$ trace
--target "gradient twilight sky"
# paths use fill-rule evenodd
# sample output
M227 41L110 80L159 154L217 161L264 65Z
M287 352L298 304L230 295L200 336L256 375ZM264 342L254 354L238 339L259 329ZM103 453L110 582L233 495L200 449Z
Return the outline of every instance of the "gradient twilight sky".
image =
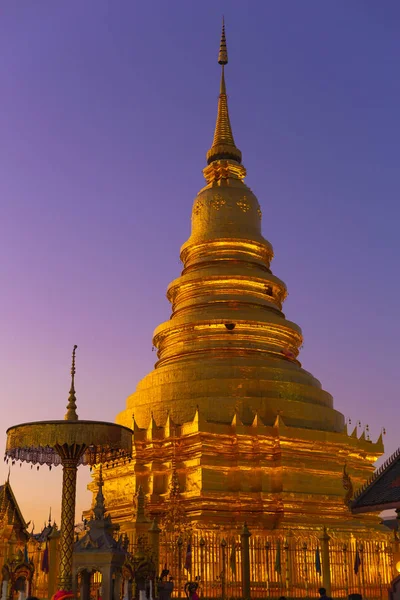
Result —
M192 200L203 185L202 173L215 122L220 70L217 59L222 13L226 21L229 62L226 73L233 131L248 172L247 183L257 195L263 209L263 232L276 251L273 272L287 283L289 294L284 313L302 327L305 340L301 361L335 397L335 407L347 416L369 425L374 440L386 426L386 456L398 446L399 337L399 275L400 5L398 0L280 1L91 0L40 0L2 1L0 9L0 159L1 395L3 446L7 427L24 421L63 417L69 388L70 357L73 344L78 343L76 384L80 417L113 421L141 377L153 367L152 331L171 314L165 295L167 284L180 273L179 247L189 237ZM13 466L10 479L26 519L34 519L38 530L47 516L49 505L59 523L61 471ZM89 472L80 468L77 520L91 501L85 487ZM2 461L0 482L8 471Z

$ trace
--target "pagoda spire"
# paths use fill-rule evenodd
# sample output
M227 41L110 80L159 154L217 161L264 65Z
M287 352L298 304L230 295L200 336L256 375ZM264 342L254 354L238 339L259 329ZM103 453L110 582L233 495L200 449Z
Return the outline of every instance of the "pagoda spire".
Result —
M218 62L221 66L221 74L220 91L218 105L217 117L212 146L207 153L207 164L220 159L229 159L241 163L242 156L240 150L236 147L233 136L229 115L226 89L224 68L228 61L228 57L225 32L225 25L223 19L221 38L218 58Z
M68 403L67 408L67 412L65 415L64 419L70 421L78 421L78 416L76 412L77 405L76 404L76 399L74 383L74 377L76 372L75 367L75 356L77 345L74 345L73 350L72 356L71 377L71 385L69 393Z
M105 506L103 490L104 482L102 472L102 465L100 465L99 471L98 488L98 492L97 492L95 505L93 511L95 520L104 520L105 514Z

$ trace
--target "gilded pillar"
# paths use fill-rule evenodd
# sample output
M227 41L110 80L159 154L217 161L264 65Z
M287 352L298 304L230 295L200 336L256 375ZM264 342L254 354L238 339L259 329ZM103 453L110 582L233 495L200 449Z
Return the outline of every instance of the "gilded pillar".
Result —
M60 562L60 568L58 580L58 586L60 590L72 591L72 565L74 538L75 508L76 496L77 468L77 459L63 458L63 465L62 501L61 518Z
M246 600L250 600L250 560L249 539L251 535L250 531L248 529L247 524L245 521L242 531L240 535L241 539L242 557L242 597Z
M331 579L330 566L329 545L330 537L327 532L324 526L323 534L320 538L321 543L322 565L322 570L323 586L326 590L327 596L331 596Z

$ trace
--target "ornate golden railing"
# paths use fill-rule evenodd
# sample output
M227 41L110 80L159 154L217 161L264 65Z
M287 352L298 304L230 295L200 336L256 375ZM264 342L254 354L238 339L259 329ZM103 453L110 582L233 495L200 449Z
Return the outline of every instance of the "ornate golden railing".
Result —
M322 550L320 538L316 535L307 537L253 534L250 539L250 576L251 598L264 598L286 596L292 598L318 597L318 588L323 586ZM174 597L185 597L184 586L187 581L197 579L200 584L200 598L242 598L241 535L229 536L219 533L193 531L191 538L191 568L190 573L184 568L187 550L187 542L163 532L160 537L160 571L166 565L175 581ZM387 589L394 576L393 549L389 536L383 536L380 541L351 537L345 540L331 539L329 543L329 555L331 594L334 598L346 598L351 593L361 593L364 599L382 599L387 597ZM359 559L358 574L355 570L357 551Z

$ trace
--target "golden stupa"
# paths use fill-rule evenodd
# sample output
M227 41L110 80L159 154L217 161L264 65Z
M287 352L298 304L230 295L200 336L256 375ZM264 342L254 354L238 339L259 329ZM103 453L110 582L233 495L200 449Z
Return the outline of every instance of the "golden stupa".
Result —
M146 496L148 510L153 516L162 515L168 503L171 478L178 477L181 498L187 517L200 529L230 528L236 529L246 521L252 530L329 528L349 533L379 529L379 519L373 515L353 516L347 506L353 491L371 475L374 463L383 452L382 438L373 444L366 436L348 432L343 415L334 409L332 396L322 389L320 382L302 367L298 359L303 336L300 327L286 318L281 308L287 294L285 283L271 272L272 246L261 234L262 212L257 198L244 181L246 175L241 153L235 143L230 122L225 81L225 67L228 61L224 27L217 61L222 67L216 126L204 173L206 183L193 202L191 236L181 249L182 274L168 286L167 296L172 305L172 317L155 330L153 344L158 350L158 360L153 371L140 382L115 421L134 430L133 462L106 470L104 491L108 508L113 520L128 530L135 511L132 499L140 485Z

